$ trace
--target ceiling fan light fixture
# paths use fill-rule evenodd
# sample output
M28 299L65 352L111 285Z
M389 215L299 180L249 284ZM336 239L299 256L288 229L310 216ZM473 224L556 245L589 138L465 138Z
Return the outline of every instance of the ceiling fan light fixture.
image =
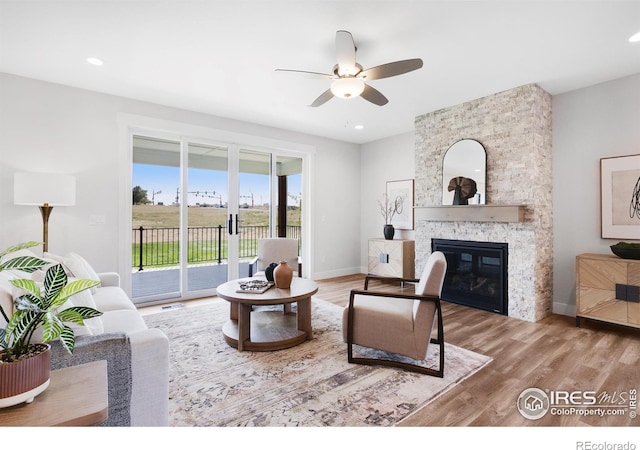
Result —
M333 68L333 75L297 70L275 69L279 71L297 72L319 76L323 78L333 80L331 86L315 99L309 106L318 107L335 97L347 99L360 96L365 100L378 106L386 105L389 101L383 94L365 82L378 79L394 77L422 68L423 64L422 59L418 58L396 61L364 69L356 60L356 48L351 33L340 29L336 33L336 49L337 63Z
M341 78L334 80L331 86L331 91L336 97L345 98L351 98L360 96L364 90L365 86L364 82L360 79L351 77Z

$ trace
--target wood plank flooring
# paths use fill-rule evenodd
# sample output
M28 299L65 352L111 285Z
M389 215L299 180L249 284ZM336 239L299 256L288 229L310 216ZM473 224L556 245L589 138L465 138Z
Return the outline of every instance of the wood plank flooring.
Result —
M639 426L640 418L630 418L629 397L631 389L640 390L640 331L584 320L579 328L575 327L575 320L571 317L552 315L537 323L532 323L443 301L443 319L446 342L492 357L493 361L485 368L405 420L401 426ZM604 417L581 415L574 412L562 415L548 413L540 419L533 421L522 417L515 406L521 391L534 386L545 391L594 391L599 395L606 393L612 397L610 403L622 402L626 414L618 416L608 415ZM363 274L318 281L319 289L316 297L340 305L346 305L350 290L363 288Z
M630 418L629 393L631 389L640 390L640 331L586 320L577 328L573 317L551 315L536 324L443 301L443 319L446 342L492 357L493 361L486 367L403 421L399 426L412 427L527 427L534 426L557 427L615 427L640 425L640 418ZM620 416L589 416L573 413L562 415L547 413L543 418L533 421L522 417L516 407L517 400L523 390L533 387L546 391L595 391L598 395L606 393L616 402L624 395L625 414ZM314 297L342 306L347 305L350 289L363 289L364 274L316 281L320 289ZM211 300L211 298L179 302L187 307L196 306ZM158 305L140 309L142 314L159 312L162 307ZM369 288L393 290L400 288L378 284ZM409 284L405 289L410 291L414 288Z

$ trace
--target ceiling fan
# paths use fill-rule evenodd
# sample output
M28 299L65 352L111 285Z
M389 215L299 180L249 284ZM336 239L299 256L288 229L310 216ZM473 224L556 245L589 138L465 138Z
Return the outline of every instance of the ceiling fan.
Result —
M356 47L351 33L340 29L336 34L336 47L337 63L333 69L332 74L286 69L276 69L276 71L295 72L307 74L333 80L330 88L319 96L310 106L315 107L321 106L335 96L343 98L351 98L360 96L366 100L379 106L385 105L389 101L382 93L364 82L367 81L392 77L419 69L423 66L423 62L420 58L397 61L365 69L356 62Z

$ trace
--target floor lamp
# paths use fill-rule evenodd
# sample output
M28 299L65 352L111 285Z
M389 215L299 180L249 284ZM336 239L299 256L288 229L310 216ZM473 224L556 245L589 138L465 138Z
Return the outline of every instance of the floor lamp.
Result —
M39 206L43 221L43 252L48 252L48 223L49 217L54 206L71 206L75 204L76 190L76 181L74 176L61 174L39 173L14 173L14 204L19 205L32 205Z

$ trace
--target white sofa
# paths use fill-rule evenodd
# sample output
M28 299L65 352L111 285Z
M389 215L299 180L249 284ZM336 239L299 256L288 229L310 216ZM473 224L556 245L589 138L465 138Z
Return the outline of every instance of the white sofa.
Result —
M102 316L86 321L86 327L75 326L76 345L72 356L57 342L52 342L52 369L81 364L106 358L108 369L109 397L109 419L102 425L109 426L168 426L168 384L169 380L168 339L161 330L148 328L134 304L120 287L118 273L95 273L81 257L72 253L61 258L46 253L44 258L64 263L69 275L78 278L98 279L101 285L70 298L74 306L89 305L102 312ZM22 272L4 270L0 274L0 303L7 314L13 314L13 297L19 294L9 280L15 277L19 278L44 276L42 273L27 274ZM5 322L0 315L0 327L4 328ZM4 260L17 256L13 254L5 256Z

